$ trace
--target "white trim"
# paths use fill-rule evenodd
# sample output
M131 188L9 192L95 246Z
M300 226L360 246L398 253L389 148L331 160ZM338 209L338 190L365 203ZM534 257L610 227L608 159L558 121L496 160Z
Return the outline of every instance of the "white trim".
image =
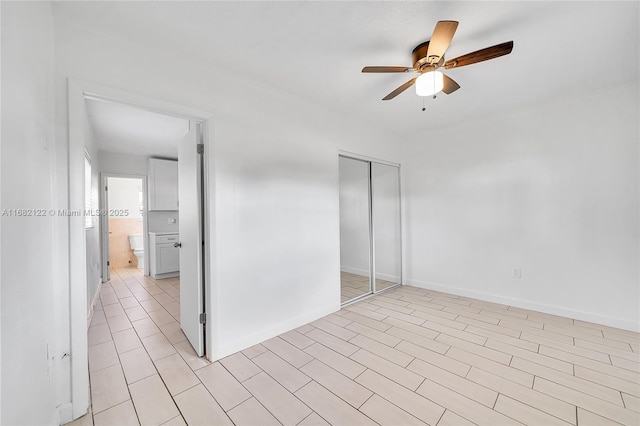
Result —
M215 265L215 227L215 205L211 191L215 186L212 170L214 166L213 155L213 114L208 112L73 78L68 78L68 121L69 141L68 162L69 210L82 210L83 206L84 144L85 138L84 134L85 96L123 103L165 114L189 118L203 123L205 152L205 177L208 190L205 194L209 208L204 218L205 229L209 230L205 236L205 247L209 248L208 256L205 260L205 270L209 272L205 277L205 301L208 313L208 322L206 330L206 349L209 360L214 357L213 338L217 323L215 315L215 296L218 290L213 287L217 272ZM71 216L69 220L69 272L71 367L71 400L73 407L73 419L79 418L87 412L89 405L89 385L86 317L87 311L86 262L86 245L84 231L84 218Z
M546 304L490 293L479 291L460 288L438 283L410 279L406 280L406 284L417 287L461 296L470 297L485 301L492 302L564 317L608 326L637 332L640 331L640 325L636 322L618 318L603 315L596 313L572 309L555 305Z
M170 272L151 275L152 278L157 279L162 279L180 276L180 272L178 271L174 272Z
M346 266L342 265L344 266L340 266L340 272L347 272L351 274L361 275L365 277L369 277L369 271L365 269L353 268L350 266ZM394 281L396 284L400 284L400 277L396 275L386 274L380 272L376 272L376 279L379 280Z
M357 268L353 268L348 266L341 266L340 269L341 272L345 272L363 276L368 277L370 271ZM401 284L400 279L401 277L395 275L380 273L377 272L375 278L393 282L396 284ZM378 290L381 291L383 290Z
M64 424L69 422L73 420L72 416L73 408L72 404L69 402L58 406L56 412L56 420L54 424Z
M83 98L124 104L138 108L142 108L151 112L199 121L205 121L211 119L213 114L209 112L141 95L126 91L113 88L90 82L69 78L83 88Z
M407 241L405 229L405 201L403 179L403 167L398 163L398 184L399 206L400 212L399 216L400 236L401 240L399 250L400 248L400 277L399 284L404 285L406 274L406 258L405 254L408 253L406 246L406 241Z
M395 284L401 284L401 277L394 275L382 273L377 272L375 277L376 279L380 279L392 282Z
M398 283L380 290L376 293L367 293L349 300L341 304L341 309L346 307L367 299L381 294L399 287L403 284Z
M391 166L400 168L400 163L397 163L372 157L351 152L342 150L338 150L338 155L340 156L362 161L373 162Z
M72 413L74 419L85 414L89 407L88 345L86 324L87 306L86 242L84 224L84 218L79 216L69 216L69 273L71 368L71 402L73 406ZM68 110L69 140L68 165L69 209L79 211L84 208L84 153L85 149L84 118L85 113L83 91L82 86L70 78L68 84Z
M405 216L407 211L406 204L404 178L404 169L399 166L399 174L400 208L400 223L401 243L400 247L401 253L401 285L405 285L407 281L406 279L407 275L408 264L407 257L409 240L406 228L406 223L408 223Z
M216 185L215 173L214 139L214 123L212 114L208 114L207 118L201 128L202 133L200 142L204 145L204 152L202 166L203 187L201 189L203 196L203 229L204 251L202 260L204 268L204 279L205 283L204 296L207 319L205 330L205 347L206 357L212 362L215 358L214 335L218 335L217 330L218 325L217 316L218 289L217 285L220 281L217 276L218 270L216 261L218 252L217 245L218 239L213 237L217 234L216 218L217 220L215 191Z
M363 276L368 277L369 277L370 273L370 269L363 269L347 266L341 265L340 268L341 272L345 272Z

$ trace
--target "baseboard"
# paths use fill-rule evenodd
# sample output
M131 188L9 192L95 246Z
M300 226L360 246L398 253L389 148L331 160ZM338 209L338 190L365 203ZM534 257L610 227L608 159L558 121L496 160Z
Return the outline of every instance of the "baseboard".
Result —
M369 271L370 270L366 269L355 268L347 266L341 266L340 268L341 272L351 273L354 274L358 275L369 276Z
M348 266L341 266L340 271L364 276L369 276L370 273L369 270L365 270L357 268L353 268ZM399 282L401 277L388 274L380 273L376 273L376 279L380 279L395 282Z
M399 276L389 275L391 274L376 273L376 279L379 279L388 281L396 283L398 283L400 282L400 278Z
M433 282L426 282L418 280L407 279L404 284L421 288L443 292L461 296L470 297L485 301L502 304L559 316L580 320L636 332L640 331L640 324L637 322L620 318L612 317L591 312L572 309L555 305L533 302L521 299L473 290L455 287Z
M99 297L102 285L102 282L101 277L98 281L98 285L96 287L96 292L90 304L89 305L87 315L87 327L88 329L90 325L93 317L94 312L94 308L98 298Z
M175 271L175 272L164 273L158 274L150 274L151 277L155 279L162 279L176 277L180 276L180 272L179 271Z
M73 420L73 407L71 402L68 402L57 407L57 414L56 412L57 417L56 422L52 424L57 424L62 425L72 421Z
M321 308L270 327L261 330L248 336L244 336L240 339L226 345L213 345L214 348L212 356L212 360L217 360L242 350L291 330L340 310L340 304L330 304Z

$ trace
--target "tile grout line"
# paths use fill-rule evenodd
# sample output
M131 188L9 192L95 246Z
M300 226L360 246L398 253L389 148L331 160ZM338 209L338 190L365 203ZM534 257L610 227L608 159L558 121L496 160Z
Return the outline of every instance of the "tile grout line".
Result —
M129 321L132 325L131 330L133 330L139 340L141 344L141 348L145 351L151 362L156 373L162 382L165 389L171 398L178 412L184 421L184 417L181 411L174 399L173 396L169 390L167 385L164 379L160 373L157 367L155 361L151 357L151 355L148 350L144 344L143 339L138 333L138 330L133 327L133 321ZM148 378L153 376L152 375L140 379L132 383L128 383L123 369L122 364L120 357L121 354L116 351L116 354L118 358L120 368L125 378L125 383L127 387L127 391L129 394L130 399L138 420L138 423L141 423L139 415L131 393L130 385L137 383ZM153 333L156 334L163 334L164 337L167 338L162 331L151 317L147 317L153 322L160 331L159 333ZM122 353L127 353L140 348L135 348L128 351ZM136 278L134 279L141 285L143 284ZM120 298L118 298L118 304L123 308L120 302ZM171 354L157 360L166 358L172 355ZM110 332L113 342L113 333ZM181 357L182 358L178 351L176 351ZM141 301L137 299L138 303ZM199 382L201 380L198 378ZM126 329L121 331L128 330ZM146 337L153 336L151 335ZM114 406L109 408L116 407ZM146 312L147 314L150 312ZM172 346L171 342L169 342ZM168 421L172 419L168 419ZM115 341L114 346L115 348ZM165 291L161 289L164 292ZM193 385L196 386L198 385ZM115 404L118 405L120 404ZM107 410L102 410L105 411Z
M362 321L354 320L350 318L345 318L339 321L337 317L329 316L323 317L323 321L332 324L329 328L332 332L327 331L307 324L297 328L296 331L313 342L303 347L299 347L281 336L275 336L282 339L282 342L286 342L287 348L290 347L309 356L310 360L302 359L306 362L297 367L291 364L279 354L266 347L261 348L265 350L261 353L259 348L253 358L246 357L246 359L252 362L255 357L263 354L269 352L277 357L281 362L302 374L301 368L303 368L313 361L316 360L328 368L330 368L342 377L359 384L356 380L368 371L379 374L391 383L395 383L403 389L406 389L414 394L426 398L415 391L420 388L426 382L426 378L419 374L415 375L421 378L420 382L415 390L400 383L394 379L378 372L381 367L377 367L372 369L351 358L354 354L366 349L356 345L356 351L348 355L341 353L309 336L308 333L314 330L318 330L337 339L336 342L341 340L350 344L355 344L351 342L359 335L371 342L375 342L373 348L379 348L381 349L388 348L409 356L410 360L408 365L398 365L399 371L405 371L417 374L413 370L408 368L417 358L433 367L446 373L454 374L452 369L450 372L448 369L424 360L409 353L405 352L401 349L398 349L398 345L405 342L416 348L420 348L420 351L426 351L424 355L431 354L436 355L444 361L450 360L460 362L455 358L451 357L453 347L456 351L468 352L477 358L471 358L482 363L486 360L492 362L496 362L510 369L530 375L532 378L530 384L526 385L519 381L517 382L507 376L498 375L501 380L512 383L515 386L523 386L523 388L535 392L562 403L574 406L573 416L565 417L565 421L573 417L576 423L578 419L578 409L586 404L590 401L595 401L595 398L605 403L602 407L597 409L595 414L609 418L611 417L616 418L619 416L617 410L608 415L609 406L614 406L626 411L620 414L628 417L636 415L630 413L627 408L627 403L624 399L624 389L631 389L626 386L632 386L636 381L629 381L630 378L637 380L634 369L628 367L636 364L623 362L629 358L629 361L634 362L633 357L621 356L620 362L616 361L619 365L625 366L621 367L613 364L614 360L618 353L622 354L622 352L615 352L615 350L624 350L632 354L637 354L632 345L623 341L626 340L630 342L635 338L635 334L622 334L622 332L616 334L614 329L613 335L614 339L606 340L605 334L604 330L596 328L598 333L588 331L579 324L573 319L566 320L561 317L545 317L546 314L533 315L525 310L519 309L511 309L511 306L505 306L505 311L512 311L514 323L510 318L500 317L500 315L505 315L500 312L494 312L488 308L482 308L484 302L469 298L465 298L458 296L449 296L436 292L432 292L422 289L414 289L411 287L400 287L386 292L377 299L375 295L363 302L359 310L352 311L344 308L341 311L343 315L347 312L354 312L352 313L359 316L354 318L362 318ZM468 379L470 373L473 369L477 369L476 365L476 361L471 365L467 365L468 360L462 363L468 367L464 376L460 376L462 379L467 380L495 393L495 397L492 407L487 407L496 413L509 417L513 416L515 420L526 423L529 422L522 420L527 418L528 411L523 408L516 412L513 412L509 409L510 414L505 414L495 410L500 394L504 397L512 399L534 411L529 412L532 414L539 411L539 412L556 417L554 414L548 413L545 409L529 405L528 398L521 398L517 396L510 396L511 392L504 393L495 391L493 387L488 387L481 383L477 383L472 380ZM145 289L145 293L141 293L141 297L150 297L145 300L152 300L159 304L167 313L168 311L164 304L177 302L170 294L165 291L165 288L169 289L169 284L175 289L175 285L168 283L163 287L157 284L151 285L148 280L144 282L145 286L140 279L145 279L136 275L128 275L126 280L120 279L119 282L123 283L130 292L133 287L129 287L127 283L132 281L136 282ZM312 355L306 349L315 344L317 344L327 350L327 354L334 353L348 360L363 369L353 379L334 368L332 363L327 363L327 360L321 360ZM324 385L305 375L310 381L301 386L294 391L289 391L286 387L285 389L306 407L312 411L302 421L315 414L321 418L324 418L320 414L298 398L296 392L313 382L318 386L324 389L336 398L366 417L373 420L373 417L366 416L360 409L369 401L370 401L374 394L378 397L383 398L379 394L364 386L363 387L372 393L361 404L356 408ZM405 307L415 303L420 304L421 302L430 304L430 306L425 306L426 309L433 309L437 306L442 305L437 311L444 313L451 314L453 310L455 315L452 320L447 317L442 317L442 324L431 321L420 317L422 312L429 313L429 311L424 311ZM261 407L276 418L278 417L266 408L262 401L250 392L245 385L246 381L254 377L257 373L242 380L242 382L232 374L230 369L228 368L218 360L219 364L223 367L227 374L234 378L235 381L241 385L244 390L248 392L249 397L243 401L228 410L222 410L226 415L231 410L251 399L253 396ZM188 365L190 372L195 372L211 364L199 366L189 364L183 353L175 346L183 342L172 344L164 330L157 325L156 320L148 314L147 316L155 326L159 328L159 332L169 343L180 356L181 360ZM477 403L484 404L479 401L483 400L475 398L472 393L468 393L458 386L452 386L448 383L444 384L440 382L445 381L446 374L442 380L438 379L435 382L454 393ZM476 418L476 424L479 420L472 413L467 413L463 417L456 408L456 402L451 402L452 405L447 404L447 407L442 407L441 404L435 404L443 409L443 410L436 424L441 422L447 411L450 411L452 415L460 416L468 420L472 421ZM531 327L523 323L519 325L521 321L531 321L537 324L541 324L542 328L535 327L529 328L523 328L519 330L508 326L506 328L511 331L503 334L498 331L494 331L490 328L494 326L503 327L502 322L512 322L508 325L515 327ZM552 383L556 386L560 386L549 394L534 388L545 381L539 381L539 374L551 377L547 383ZM553 338L548 341L552 346L548 346L544 343L548 340L543 340L543 343L529 340L538 334L530 334L536 330L541 330L550 333ZM117 284L118 292L112 285L110 289L115 295L115 299L123 310L128 320L127 313L121 301L122 299L126 299L128 296L120 287L121 284ZM607 398L603 399L597 396L600 392L604 392L606 389L611 390L615 390L620 399L621 405L612 403L613 399ZM432 342L444 345L447 349L442 353L438 349L436 352L435 348L441 348L438 346L423 346L415 343L411 340L406 340L404 337L409 337L413 336L421 342L423 338L425 344ZM151 360L156 372L162 381L164 388L177 406L175 400L174 396L169 392L167 384L157 368L156 363L158 361L174 355L174 353L163 357L156 361ZM608 366L615 368L617 372L615 376L611 376L611 380L603 382L598 380L598 376L604 379L609 376L603 371L610 371L604 370L600 371L599 365ZM414 333L410 327L405 328L389 323L392 318L394 322L398 321L398 324L405 324L422 328L430 332L423 334ZM559 398L552 395L560 391L560 389L570 390L569 399L574 400L575 404ZM576 361L585 360L584 366L580 365L581 369L585 372L584 376L591 379L587 379L576 375L576 364L571 361L567 361L567 358ZM557 376L558 379L563 378L562 382L570 383L566 385L558 383L552 373L557 368L563 367L563 365L567 365L567 369L558 371L565 374L561 376ZM592 383L598 386L593 388L589 387L580 388L580 381L575 382L565 382L570 378L574 378ZM546 360L543 358L530 358L526 355L529 353L538 357L547 357L560 362L557 364L551 364L555 367L550 367L542 362ZM414 416L404 409L404 404L400 401L396 404L392 403L385 398L383 399L390 404L408 415ZM540 370L530 370L537 372L536 375L520 368L527 368L526 365L531 365L532 368L537 365L546 369ZM115 341L111 332L111 324L102 311L106 321L106 328L109 332L112 341L115 348ZM504 341L496 334L495 337L480 334L484 329L492 333L499 333L505 337ZM284 387L278 380L260 367L257 366L259 372L263 372L278 384ZM518 369L512 365L517 358L531 364L521 364ZM398 334L403 337L398 337L388 331L397 328L406 334ZM351 336L347 339L345 339L343 334L338 330L347 330L355 335ZM203 383L199 376L196 374L198 380L198 384L196 384L187 389L181 391L178 395ZM386 362L393 362L384 356L378 355L377 349L372 355L380 358ZM401 319L404 314L408 320L410 317L421 321L419 325L417 322L411 322ZM134 321L129 321L136 336L142 343L137 330L133 325ZM376 319L367 315L361 314L364 310L376 314ZM447 323L448 320L456 323L462 325L462 328L457 326L452 328ZM383 325L381 328L369 327L368 321L372 324L376 323ZM157 290L152 290L154 285L161 291L154 294L149 293L148 288L155 292ZM148 313L142 304L137 298L136 294L131 292L145 312ZM585 345L580 346L576 345L577 340L585 340ZM533 330L523 340L522 335L529 329ZM436 326L438 324L437 328L447 331L445 332L438 330L431 329L428 325ZM365 331L366 335L347 327L352 325L357 330ZM132 349L121 354L116 350L118 360L120 360L120 356L132 350ZM129 400L133 403L129 387L127 383L127 389L129 393ZM169 302L162 294L166 294L168 298L172 298L174 302ZM151 358L146 346L142 344L146 354ZM395 337L398 341L385 338L383 336ZM497 360L503 360L503 356L509 359L507 363ZM184 417L179 407L177 407L180 415L184 421ZM108 295L111 301L111 294L105 290L105 297ZM516 340L523 341L522 346L516 344ZM486 364L486 366L478 369L482 370L494 364ZM133 404L136 416L139 419L135 404ZM548 339L548 335L540 335L540 338ZM384 312L391 312L393 316L384 315ZM547 347L550 350L554 350L553 355L546 355L553 353L547 351ZM586 345L586 342L589 342L599 346ZM476 315L483 317L481 320L473 316ZM467 311L468 307L468 314L455 312ZM123 368L120 364L120 370L124 376ZM164 300L162 303L155 297L160 296L159 299ZM214 401L218 402L209 391L208 393L212 396ZM605 354L609 362L604 362ZM589 371L593 371L594 374L585 374ZM303 340L301 345L305 345L307 341ZM357 307L359 303L355 303L352 307ZM457 391L452 388L457 388L464 392ZM428 297L436 294L437 298ZM588 399L585 399L579 394L583 394ZM594 339L605 339L604 341L599 341ZM96 414L92 412L92 420ZM569 365L571 366L571 372L568 371ZM469 319L475 322L465 322ZM390 357L395 352L389 352ZM399 312L405 310L410 313ZM476 328L470 330L471 325ZM173 315L169 313L172 318L176 319ZM402 302L400 303L393 303L392 301ZM453 342L454 345L445 344ZM611 332L606 336L611 337ZM526 356L525 358L521 358L520 355ZM495 306L493 310L499 310ZM400 318L396 318L396 312ZM607 353L607 347L611 348ZM335 335L334 332L343 336ZM368 337L373 335L377 338ZM465 336L469 336L468 341ZM485 370L492 374L490 370ZM603 393L603 397L608 395ZM334 326L339 328L332 329ZM517 339L512 341L508 339ZM592 349L593 346L598 349ZM620 348L629 348L627 349L618 349ZM640 419L640 413L637 418ZM451 341L447 339L455 339ZM561 346L565 344L569 346ZM540 353L542 349L544 353ZM585 411L591 412L589 409ZM483 321L485 318L488 321ZM380 305L383 303L387 305ZM555 341L557 345L553 344ZM297 359L291 358L295 361ZM471 336L477 336L472 338ZM619 344L613 342L619 342ZM575 347L575 353L573 350ZM208 391L205 385L205 389ZM517 390L519 388L513 388ZM490 400L485 402L491 402ZM454 409L446 408L450 407ZM439 399L440 397L435 398Z
M168 355L164 357L154 361L151 356L151 355L148 351L147 347L144 345L143 338L140 337L137 330L133 328L141 343L155 370L160 380L161 380L166 391L171 398L173 403L182 419L186 423L184 416L180 408L175 400L174 395L172 395L165 380L160 373L157 366L155 361L159 361L160 359L164 359L168 357L174 355L172 354ZM152 321L161 332L155 334L162 334L172 346L178 355L182 358L181 354L175 348L175 347L164 334L162 330L154 320L149 316ZM199 376L195 375L199 382L201 382ZM173 418L166 420L169 421L176 417L171 417ZM163 293L167 294L162 288ZM139 417L138 418L139 423L141 423ZM140 282L139 281L136 277L136 281ZM198 386L197 385L191 386L193 387ZM131 398L132 402L133 403L133 398ZM129 387L128 383L127 385L128 389ZM133 404L135 409L135 404ZM185 363L187 362L183 360ZM142 283L139 284L142 285ZM149 314L149 312L146 313ZM151 336L146 336L149 337ZM152 376L147 376L150 377ZM140 379L143 380L145 379ZM137 414L137 409L136 412Z
M129 400L134 410L138 423L141 424L140 418L132 397L130 389L128 384L126 378L120 357L120 355L117 350L115 346L115 341L113 341L113 335L107 320L107 325L109 328L111 340L113 342L115 351L116 351L116 355L118 359L118 367L119 367L125 382L127 388L127 392L129 396ZM91 403L92 419L95 425L95 415L99 413L94 413ZM120 403L105 409L100 412L101 413L106 411L119 405L123 403ZM100 303L102 303L101 296L100 297ZM118 300L118 304L120 304L119 298Z

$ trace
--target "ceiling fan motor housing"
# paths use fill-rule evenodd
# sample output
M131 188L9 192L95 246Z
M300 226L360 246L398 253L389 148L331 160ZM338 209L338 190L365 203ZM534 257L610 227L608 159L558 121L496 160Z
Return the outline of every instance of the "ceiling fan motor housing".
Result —
M412 54L413 67L415 71L420 72L425 72L431 69L432 70L436 69L443 65L445 60L443 55L437 63L431 63L438 58L436 57L430 59L427 55L429 45L429 41L425 41L417 46L413 49Z

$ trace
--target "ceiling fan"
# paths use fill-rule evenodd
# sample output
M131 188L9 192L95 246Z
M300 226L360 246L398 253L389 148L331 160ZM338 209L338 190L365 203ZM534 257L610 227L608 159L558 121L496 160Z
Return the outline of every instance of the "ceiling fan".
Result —
M444 55L451 42L459 22L446 20L437 22L430 41L423 42L414 48L412 52L413 67L393 66L367 66L362 69L362 73L393 73L414 72L420 74L394 90L381 100L388 100L392 99L413 85L416 84L416 93L420 96L431 96L441 91L448 95L460 88L459 84L449 77L437 70L442 67L446 69L456 68L496 58L511 53L513 46L513 41L503 43L475 51L446 61Z

